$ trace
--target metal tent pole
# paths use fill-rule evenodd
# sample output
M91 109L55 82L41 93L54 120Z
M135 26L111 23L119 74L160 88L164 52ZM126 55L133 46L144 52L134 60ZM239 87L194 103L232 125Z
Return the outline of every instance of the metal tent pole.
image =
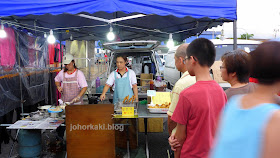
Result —
M18 43L17 49L18 63L18 70L19 76L18 74L19 78L19 82L20 86L19 84L20 88L20 97L21 111L22 115L24 113L23 106L24 101L23 100L22 84L21 75L20 60L19 43L19 36L17 33L17 45Z
M233 50L236 50L237 48L237 22L238 21L234 20L233 25L233 37L234 43L233 41L234 45Z

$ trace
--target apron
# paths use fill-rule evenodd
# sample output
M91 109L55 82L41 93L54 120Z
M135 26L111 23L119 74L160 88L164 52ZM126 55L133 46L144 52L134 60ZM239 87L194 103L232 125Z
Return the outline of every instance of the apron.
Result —
M63 102L70 102L76 97L77 97L81 90L78 86L77 75L79 70L78 69L75 75L75 77L67 78L65 78L65 73L67 72L63 73L63 79L62 84L63 82L63 87L62 98ZM83 104L83 97L81 97L79 101L73 104Z
M113 104L117 103L119 100L122 101L123 101L124 98L129 95L130 99L133 95L133 92L131 86L130 88L129 72L128 70L127 75L127 77L117 79L116 75L116 71L114 72L115 80L115 87L113 100Z

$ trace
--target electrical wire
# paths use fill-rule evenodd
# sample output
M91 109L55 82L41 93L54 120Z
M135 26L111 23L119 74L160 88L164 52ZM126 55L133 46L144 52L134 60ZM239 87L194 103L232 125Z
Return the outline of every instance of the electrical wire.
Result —
M69 30L74 29L89 28L102 27L112 25L129 28L134 29L141 30L145 31L150 32L160 33L169 35L171 32L168 32L162 31L158 29L148 29L132 26L125 25L114 23L109 23L111 24L95 25L88 26L72 27L68 27L54 28L51 30ZM3 20L0 21L5 24L8 24L13 25L19 27L20 27L31 30L44 33L45 33L47 29L48 32L51 28L48 28L35 25L33 26L28 24L24 24L22 23L9 21ZM176 34L192 30L196 29L207 26L199 26L199 22L197 20L194 28L193 28L177 31L172 33L172 34ZM56 33L65 33L67 32L61 31L56 31ZM94 36L95 35L89 34L90 36ZM39 30L40 29L42 30ZM43 30L45 31L42 31Z

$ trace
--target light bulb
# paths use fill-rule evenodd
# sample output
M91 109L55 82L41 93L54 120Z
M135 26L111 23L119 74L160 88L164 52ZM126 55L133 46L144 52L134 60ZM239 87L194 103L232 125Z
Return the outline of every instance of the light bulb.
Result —
M0 34L0 38L6 38L7 36L7 34L4 29L4 25L2 23L1 25Z
M48 41L48 43L53 44L54 44L56 40L53 34L53 32L54 31L50 30L50 34L47 39Z
M5 31L1 29L0 32L0 38L6 38L7 36L6 32Z
M111 41L115 39L115 34L113 33L113 29L110 25L110 29L108 35L107 33L107 38L110 42Z
M172 34L169 34L169 39L167 43L167 46L169 49L174 47L174 42L172 36Z
M169 49L174 47L174 41L172 40L168 40L167 45L167 46Z
M111 41L115 39L115 36L113 32L109 32L107 35L107 39L110 41Z

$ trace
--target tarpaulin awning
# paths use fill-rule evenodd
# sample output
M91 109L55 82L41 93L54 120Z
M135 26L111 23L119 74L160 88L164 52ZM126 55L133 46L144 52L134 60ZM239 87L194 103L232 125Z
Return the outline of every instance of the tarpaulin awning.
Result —
M42 35L44 31L48 33L48 29L53 29L56 36L63 40L69 39L72 34L73 39L97 40L105 38L110 26L106 21L101 21L78 16L81 13L87 15L109 20L119 18L140 14L145 14L146 16L132 19L114 22L112 24L113 29L120 40L136 40L143 39L164 40L168 40L168 33L173 33L173 40L181 41L193 35L196 35L209 28L220 25L224 22L230 22L237 19L236 8L236 0L150 0L141 1L137 0L47 0L49 1L41 0L34 1L32 0L11 0L0 2L0 15L3 22L8 22L12 25L17 24L23 27L33 28L34 33L36 24L36 33Z

